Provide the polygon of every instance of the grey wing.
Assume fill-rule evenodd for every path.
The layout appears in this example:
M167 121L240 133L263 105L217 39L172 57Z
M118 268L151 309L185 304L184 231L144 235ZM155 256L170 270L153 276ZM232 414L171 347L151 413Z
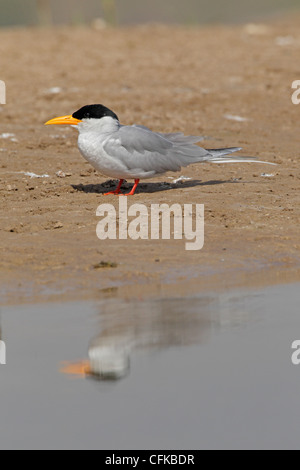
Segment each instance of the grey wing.
M200 141L204 140L204 137L202 136L185 135L181 132L175 133L164 133L154 132L157 134L171 141L171 142L175 142L179 144L183 143L187 143L191 144L200 142ZM133 127L135 127L143 129L153 133L153 131L147 127L142 125L138 125L134 124Z
M205 139L201 136L184 135L183 133L164 133L166 134L161 133L160 135L169 140L170 140L175 143L182 144L192 144L197 143Z
M154 133L148 129L141 126L121 126L117 132L108 139L104 145L104 150L111 156L118 159L129 170L140 170L149 174L165 173L167 171L178 171L182 166L186 166L192 163L209 160L210 156L209 152L202 148L184 141L178 142L169 139L158 133Z

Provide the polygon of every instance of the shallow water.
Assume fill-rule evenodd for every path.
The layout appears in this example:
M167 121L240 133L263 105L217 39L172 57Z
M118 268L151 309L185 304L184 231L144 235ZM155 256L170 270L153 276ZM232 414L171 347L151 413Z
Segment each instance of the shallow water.
M300 339L299 288L298 284L274 287L262 290L203 295L187 299L175 300L170 299L127 301L112 299L90 302L7 307L1 309L1 328L7 351L6 365L0 365L0 449L29 448L166 449L257 448L299 448L300 414L299 407L300 385L300 367L292 364L292 341Z

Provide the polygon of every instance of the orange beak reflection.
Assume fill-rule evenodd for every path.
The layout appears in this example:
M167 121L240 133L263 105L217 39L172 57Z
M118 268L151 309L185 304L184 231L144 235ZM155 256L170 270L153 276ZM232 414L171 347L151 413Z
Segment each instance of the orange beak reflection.
M46 122L45 125L78 125L78 123L82 122L82 121L75 118L71 115L66 115L68 116L63 116L52 119Z
M80 362L73 363L69 362L65 362L61 363L60 372L64 374L70 375L79 378L83 378L90 374L90 365L89 361L78 361Z

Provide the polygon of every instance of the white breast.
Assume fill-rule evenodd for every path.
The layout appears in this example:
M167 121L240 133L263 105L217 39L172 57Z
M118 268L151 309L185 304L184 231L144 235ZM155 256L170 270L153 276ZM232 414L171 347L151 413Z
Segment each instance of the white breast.
M79 151L82 155L93 167L104 175L116 178L124 178L129 177L128 173L128 169L118 158L109 156L104 149L105 142L113 136L119 129L119 122L110 117L105 117L100 120L98 119L89 119L88 121L84 121L77 126L79 131L78 144Z

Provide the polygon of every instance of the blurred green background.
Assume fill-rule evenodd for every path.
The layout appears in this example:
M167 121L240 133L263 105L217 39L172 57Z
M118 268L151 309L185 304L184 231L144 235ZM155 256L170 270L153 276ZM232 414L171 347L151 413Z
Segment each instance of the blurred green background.
M103 18L108 22L122 25L152 22L190 24L225 23L237 23L247 21L256 21L286 12L300 6L300 0L14 0L13 0L0 0L0 26L32 25L53 23L58 24L73 24L88 23L97 18Z

